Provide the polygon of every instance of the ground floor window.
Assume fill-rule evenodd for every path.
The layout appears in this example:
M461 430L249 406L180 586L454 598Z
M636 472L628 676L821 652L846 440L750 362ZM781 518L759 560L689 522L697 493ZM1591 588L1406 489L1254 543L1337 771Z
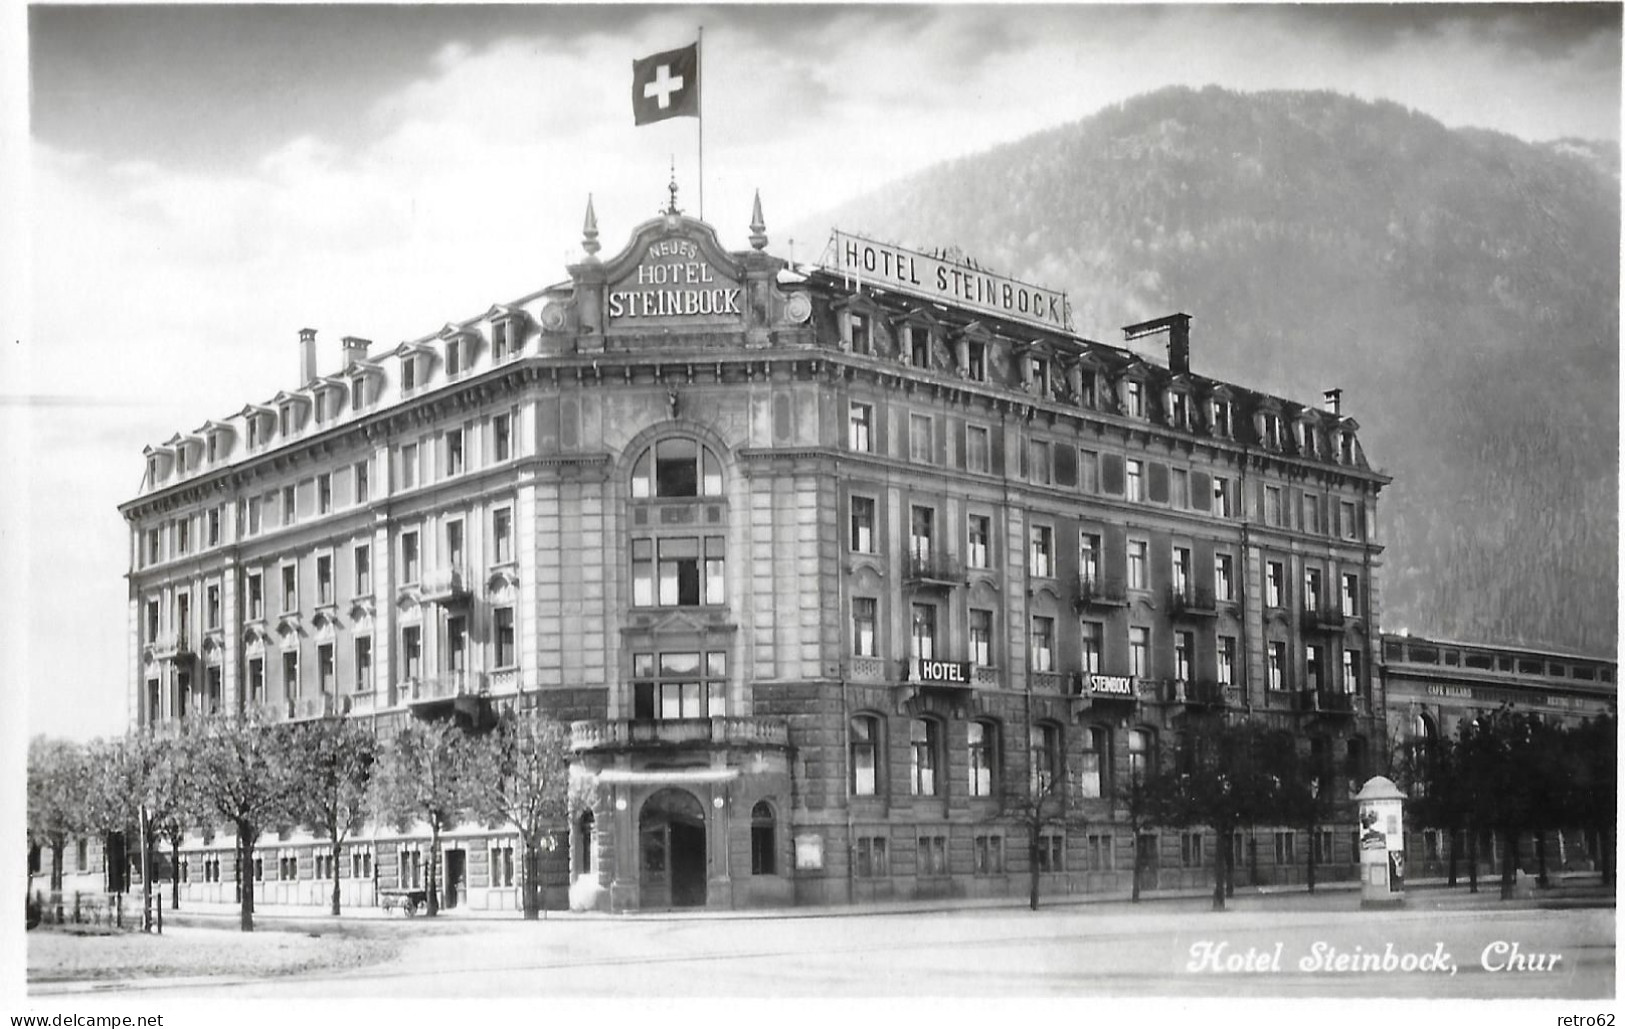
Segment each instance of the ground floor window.
M578 875L586 876L593 874L594 854L594 816L592 810L585 810L578 820L576 865Z
M886 840L884 836L863 836L856 839L854 874L860 878L868 878L883 877L889 874Z
M509 844L493 844L490 848L490 885L497 888L514 886L514 861L513 846Z
M1316 864L1327 865L1334 863L1333 848L1334 833L1330 830L1320 830L1315 833Z
M1039 872L1063 872L1064 868L1065 836L1060 834L1045 833L1039 837L1037 858Z
M776 820L771 806L765 801L758 801L752 809L751 831L752 875L776 875Z
M422 874L422 853L416 850L403 848L400 853L400 863L398 869L398 886L402 888L421 888L423 883Z
M372 875L372 852L353 847L350 852L351 878L365 878L370 879Z
M975 837L975 875L995 875L1002 874L1004 870L1004 838L996 835L980 835Z
M917 874L921 876L944 876L948 875L947 852L947 841L945 836L923 836L918 838L918 865Z
M1093 871L1109 871L1114 868L1113 837L1108 834L1091 834L1087 836L1088 854L1088 870Z
M1296 863L1295 833L1291 831L1278 831L1274 834L1275 848L1275 861L1277 865L1291 865Z
M1441 847L1440 832L1435 829L1428 829L1423 831L1423 851L1424 860L1435 861L1440 860Z
M1181 856L1183 868L1196 868L1201 867L1203 860L1203 836L1199 833L1182 833L1181 838Z

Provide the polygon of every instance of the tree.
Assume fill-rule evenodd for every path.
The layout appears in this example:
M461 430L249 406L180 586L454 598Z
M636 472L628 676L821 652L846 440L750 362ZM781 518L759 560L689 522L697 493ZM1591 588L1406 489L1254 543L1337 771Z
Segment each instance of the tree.
M143 870L151 871L156 865L151 859L161 837L171 845L171 907L179 907L179 850L188 829L202 818L192 776L195 743L184 727L161 730L135 729L112 741L94 740L87 750L86 803L89 823L104 834L119 832L139 841ZM144 807L147 813L144 833L141 829L140 811Z
M424 821L430 830L431 844L427 883L427 914L434 917L440 908L437 887L441 831L455 826L470 809L472 748L469 736L451 718L434 721L409 721L382 748L374 778L373 805L381 820L392 822L404 830L414 821Z
M1459 750L1455 741L1448 738L1418 737L1408 743L1396 747L1392 770L1395 783L1407 795L1406 818L1416 825L1446 830L1450 850L1448 880L1450 886L1456 886L1459 844L1463 836L1471 834L1469 784L1461 775ZM1470 892L1477 892L1477 856L1469 864Z
M1335 819L1335 776L1328 753L1301 753L1290 734L1274 735L1265 755L1273 777L1281 784L1277 802L1280 820L1284 824L1303 829L1309 844L1306 868L1306 886L1309 893L1315 892L1318 853L1315 842L1322 827Z
M1214 864L1213 910L1223 910L1232 838L1239 827L1256 822L1276 821L1280 813L1282 788L1280 760L1269 755L1281 747L1279 736L1252 722L1228 722L1221 716L1210 716L1191 722L1173 766L1157 771L1152 789L1166 797L1167 822L1181 826L1208 826L1214 831L1219 849Z
M1501 894L1504 900L1514 894L1518 844L1523 833L1542 823L1543 809L1552 802L1551 784L1541 774L1543 763L1538 749L1545 742L1538 722L1506 705L1461 724L1456 745L1461 778L1468 784L1467 796L1469 817L1474 824L1494 831L1502 840Z
M490 825L512 824L520 833L523 908L525 920L537 919L540 908L540 854L548 829L567 819L569 731L564 725L535 711L522 712L507 711L501 717L493 731L471 740L471 800L475 813Z
M236 831L237 880L240 896L240 925L243 932L253 931L253 850L265 828L291 816L300 782L295 765L298 754L290 744L290 726L262 723L257 720L220 717L208 719L195 738L197 745L195 768L199 800Z
M70 741L51 739L41 735L30 740L27 758L27 830L29 838L51 850L50 889L58 893L62 888L64 850L69 836L86 828L85 786L87 766L82 748Z
M1168 800L1166 793L1167 780L1153 768L1148 774L1142 774L1135 769L1117 785L1112 797L1129 829L1134 856L1134 864L1131 889L1131 901L1137 903L1141 898L1138 842L1142 833L1163 823L1167 816Z
M1615 876L1615 834L1617 830L1617 719L1611 711L1567 731L1562 751L1565 757L1563 778L1570 791L1570 798L1564 809L1581 827L1595 834L1599 844L1599 861L1603 883L1612 883Z
M291 740L297 759L299 785L292 814L315 833L326 836L331 848L331 913L336 916L342 912L339 868L344 840L363 829L370 810L370 789L379 747L371 727L352 718L323 718L294 725Z

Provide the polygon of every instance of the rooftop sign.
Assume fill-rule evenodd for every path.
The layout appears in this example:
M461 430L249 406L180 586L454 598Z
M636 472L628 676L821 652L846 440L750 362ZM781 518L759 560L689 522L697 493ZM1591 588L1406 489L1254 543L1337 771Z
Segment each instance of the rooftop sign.
M609 320L615 324L649 321L693 320L738 322L742 317L742 286L713 263L695 241L681 237L657 239L644 245L641 258L625 277L612 283L607 298Z
M834 230L831 237L832 272L857 281L934 301L979 311L998 317L1054 330L1070 331L1070 311L1066 294L1033 286L1013 279L988 273L967 263L958 263Z

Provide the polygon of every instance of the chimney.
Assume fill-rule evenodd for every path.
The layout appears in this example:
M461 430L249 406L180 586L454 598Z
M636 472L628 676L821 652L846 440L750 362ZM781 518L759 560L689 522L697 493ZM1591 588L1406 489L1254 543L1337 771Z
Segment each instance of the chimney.
M1332 388L1324 391L1324 397L1333 415L1341 417L1341 396L1343 392L1341 388Z
M366 339L352 336L346 336L341 339L343 351L344 367L348 368L355 362L366 361L371 341Z
M300 358L300 378L297 385L303 386L316 378L316 329L307 328L299 330Z
M1183 312L1174 314L1124 327L1125 339L1132 340L1164 330L1168 330L1168 367L1173 374L1188 374L1190 370L1190 335L1189 328L1191 317Z

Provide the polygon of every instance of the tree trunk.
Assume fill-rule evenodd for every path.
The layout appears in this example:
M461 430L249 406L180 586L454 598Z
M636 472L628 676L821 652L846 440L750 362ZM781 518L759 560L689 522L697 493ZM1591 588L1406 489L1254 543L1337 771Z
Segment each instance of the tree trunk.
M538 857L540 833L526 834L522 833L520 839L523 850L521 862L523 910L523 919L528 920L537 920L539 916L539 890Z
M1502 830L1503 845L1501 877L1501 899L1505 900L1513 896L1515 881L1515 866L1517 835L1513 830Z
M428 866L426 884L426 916L435 917L439 911L439 900L437 891L440 826L438 820L431 818L431 850Z
M1225 910L1226 902L1226 868L1229 860L1223 842L1228 840L1229 832L1216 831L1216 836L1220 842L1221 853L1217 855L1214 864L1214 887L1212 901L1212 909L1216 911Z
M180 839L172 836L171 841L172 863L172 896L171 911L179 910L180 864Z
M336 833L333 838L331 870L332 878L331 907L331 914L338 917L341 913L341 899L339 862L341 858L341 846Z
M1546 836L1544 830L1537 830L1534 837L1537 867L1537 886L1543 890L1549 887L1549 882L1546 855Z
M1139 826L1134 824L1131 828L1131 902L1138 903L1141 898L1140 856L1139 845Z
M51 872L50 879L52 892L60 892L63 888L64 854L66 841L64 836L58 835L52 837L50 844L51 850Z
M1479 892L1479 831L1474 827L1467 830L1469 837L1469 865L1470 893L1475 894Z
M1458 851L1460 839L1460 831L1458 827L1449 829L1448 843L1449 849L1447 886L1452 887L1458 886Z
M254 904L254 883L252 875L252 844L248 829L240 822L237 827L240 901L240 929L244 932L252 932L254 928L253 920Z
M1315 894L1316 883L1317 851L1316 842L1316 832L1318 824L1312 822L1308 827L1308 848L1306 872L1307 893Z
M1036 912L1039 908L1040 882L1039 853L1039 834L1036 825L1029 827L1029 909Z

